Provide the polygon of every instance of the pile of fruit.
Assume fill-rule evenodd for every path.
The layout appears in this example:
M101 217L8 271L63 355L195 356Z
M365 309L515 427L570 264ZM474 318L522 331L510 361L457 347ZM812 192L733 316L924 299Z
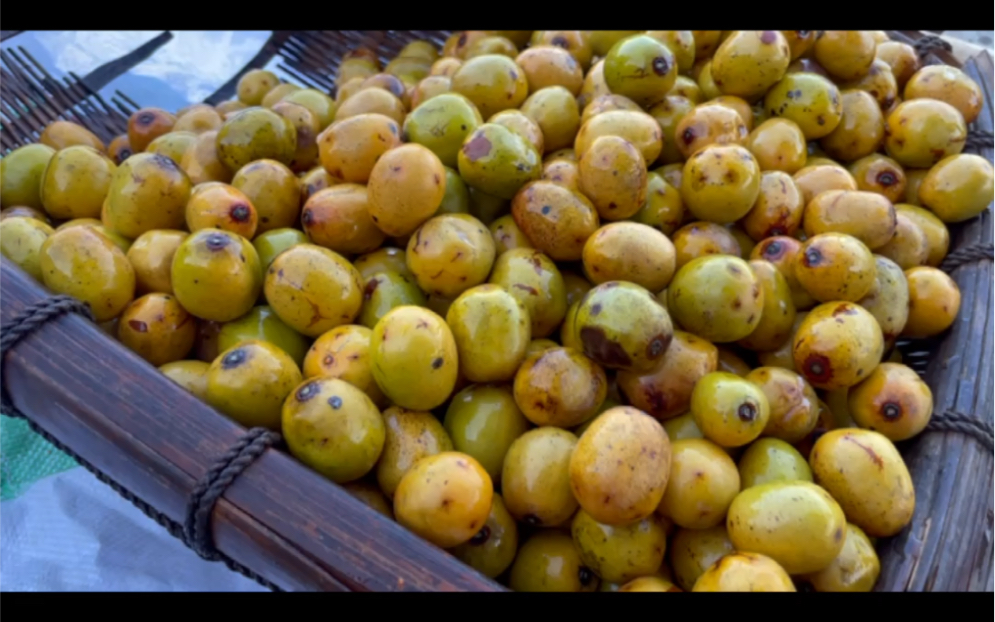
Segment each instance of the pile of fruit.
M969 123L979 115L983 94L962 70L922 65L912 47L870 31L464 31L450 37L441 51L415 40L384 68L370 49L353 50L340 64L336 96L282 82L265 70L243 76L236 100L180 110L141 109L130 118L128 132L106 145L85 129L62 120L2 159L2 253L50 289L86 301L107 331L182 387L245 426L279 429L294 456L371 506L490 577L522 591L792 591L804 585L820 591L869 591L880 574L874 539L895 535L910 522L916 501L909 472L894 444L921 433L933 413L932 392L893 349L897 338L928 338L948 330L960 311L959 288L938 266L949 251L949 225L977 217L993 198L993 164L963 151Z

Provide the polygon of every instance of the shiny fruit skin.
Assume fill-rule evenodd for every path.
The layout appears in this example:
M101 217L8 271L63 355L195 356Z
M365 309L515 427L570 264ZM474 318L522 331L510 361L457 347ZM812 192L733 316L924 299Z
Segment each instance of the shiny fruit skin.
M829 302L812 309L801 323L793 339L793 356L796 370L816 389L833 390L850 387L867 377L880 362L884 347L882 331L875 317L857 304L848 302Z
M420 460L409 470L401 480L394 497L394 511L399 523L415 533L440 547L451 548L468 541L475 536L488 518L494 493L492 482L484 469L470 456L457 452L443 452Z
M632 407L619 406L602 413L582 435L570 460L570 485L581 507L597 521L609 525L624 525L648 516L656 509L667 487L671 457L670 441L661 425L650 416Z

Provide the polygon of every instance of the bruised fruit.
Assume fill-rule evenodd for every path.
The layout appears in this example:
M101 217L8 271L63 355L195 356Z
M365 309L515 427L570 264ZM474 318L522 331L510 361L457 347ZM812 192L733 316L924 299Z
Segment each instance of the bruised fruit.
M308 199L303 208L301 218L303 228L309 239L313 243L345 255L351 255L373 251L383 243L385 235L376 225L370 216L368 208L369 201L367 188L358 184L345 183L321 190Z
M456 71L451 78L452 91L468 98L477 108L485 119L503 110L519 107L529 94L529 85L526 75L522 68L512 59L500 54L486 54L466 60Z
M134 153L144 152L153 140L172 131L177 119L173 114L159 108L142 108L131 115L128 122L128 137L129 143ZM99 149L103 149L102 144Z
M886 197L872 192L849 190L827 190L816 195L808 202L804 212L804 227L806 235L810 237L830 232L847 234L856 238L872 250L879 249L892 240L896 229L896 212L894 207Z
M537 180L541 174L541 158L535 147L520 135L504 126L496 123L487 123L480 126L467 136L458 154L458 165L460 174L468 185L488 194L504 199L512 199L522 186L531 181Z
M518 550L518 529L514 519L509 513L500 495L494 492L490 513L485 523L477 533L465 543L456 547L450 551L454 556L486 576L495 578L503 573L512 563Z
M225 164L221 162L218 156L216 140L217 132L212 130L201 133L187 150L179 163L181 168L187 175L193 185L213 181L217 181L227 183L231 182L233 172L229 170Z
M659 366L647 374L622 371L617 376L620 390L632 405L662 421L669 419L687 410L690 404L693 387L701 378L717 369L719 356L717 347L684 331L676 330Z
M652 104L662 99L673 86L677 76L677 60L668 46L656 39L647 35L636 35L618 41L608 52L605 58L603 69L605 82L612 93L622 95L644 106Z
M852 163L849 168L860 190L872 192L882 195L893 203L899 202L904 196L907 182L904 170L897 162L881 154L873 154L864 157Z
M719 105L699 105L687 113L674 128L673 139L684 160L705 147L712 145L744 144L749 134L746 125L740 115L730 107Z
M938 100L951 105L961 113L966 123L974 122L983 107L983 95L979 85L960 69L948 65L928 65L917 71L910 78L904 88L904 99L908 101L923 98Z
M840 80L854 80L864 76L868 73L875 58L876 43L870 31L850 30L844 31L825 31L817 38L814 48L814 59L827 70L830 75Z
M814 387L825 390L835 390L853 386L868 376L881 360L884 348L881 327L871 313L855 303L845 302L827 302L811 310L802 322L793 338L793 357L796 370Z
M386 234L392 236L405 236L410 234L435 213L444 198L446 185L445 169L437 156L427 148L416 144L405 144L387 152L377 160L371 172L368 185L369 199L369 212L375 224Z
M600 216L606 220L619 220L631 217L641 208L646 198L647 176L646 164L638 150L629 142L619 136L601 136L594 140L586 151L582 154L578 165L579 171L578 188L595 206Z
M807 158L807 146L805 137L797 123L787 118L773 118L765 121L757 126L747 137L744 144L750 151L757 161L761 171L782 171L789 174L793 174L804 166Z
M765 260L752 260L748 263L763 288L763 304L760 321L750 334L738 342L740 346L756 351L770 351L779 348L790 338L792 328L797 312L788 283L775 265Z
M621 281L609 281L596 286L586 293L579 303L574 321L574 330L579 348L596 363L606 368L643 373L649 372L656 368L668 348L673 337L673 326L669 315L650 291L634 283Z
M421 144L434 152L445 166L455 168L458 163L457 155L467 136L483 123L480 113L469 99L457 93L446 93L423 103L414 109L406 118L403 125L403 132L409 142ZM369 134L357 125L357 136L353 138L344 136L345 140L339 149L353 150L358 141L368 140ZM346 131L345 120L341 129L331 130L337 133ZM372 168L375 158L368 164ZM365 114L357 118L366 119Z
M526 185L514 197L511 208L513 218L518 227L533 246L557 261L575 261L582 258L585 244L599 227L600 219L594 205L580 192L552 181L540 180Z
M929 241L917 222L904 213L897 213L895 234L889 242L877 249L877 253L894 261L903 269L909 269L919 266L926 265L929 257L930 249Z
M933 267L938 267L946 256L950 245L950 232L946 225L930 210L917 206L899 202L895 207L897 213L903 214L920 228L926 237L928 249L926 264Z
M843 104L838 87L828 79L815 73L800 72L787 74L768 91L764 98L765 108L771 117L787 118L797 124L807 140L815 140L823 137L830 133L839 125L843 112Z
M673 233L672 237L675 248L675 263L678 269L696 258L708 255L728 255L740 257L742 249L739 242L729 228L715 223L703 221L695 221L685 225Z
M830 565L820 571L808 574L804 578L819 592L870 592L876 584L880 571L880 562L873 543L858 526L847 523L844 546Z
M823 135L818 144L832 157L842 161L853 161L872 154L882 145L885 135L885 117L879 105L869 93L851 88L840 93L842 116L840 121L830 133Z
M258 218L256 210L245 194L232 186L218 182L206 182L193 188L185 210L187 228L192 232L204 229L221 229L235 233L249 240L253 239L257 226Z
M803 204L807 205L817 196L823 192L831 190L840 190L857 191L857 185L851 174L842 166L826 164L812 164L796 172L793 178L801 193Z
M680 588L690 591L700 576L710 567L725 556L736 552L729 538L724 523L708 529L678 529L670 543L669 555L674 577Z
M635 221L658 229L661 233L670 236L680 227L684 219L686 211L679 190L669 183L659 174L655 172L650 172L647 179L646 201L637 213L631 218Z
M297 143L297 131L292 122L269 109L258 107L254 107L239 112L225 122L218 131L216 142L218 157L231 171L237 171L248 163L261 159L272 159L288 165L294 160Z
M967 128L963 117L959 111L951 105L937 99L916 99L902 102L887 116L885 130L885 141L884 145L888 155L905 167L924 168L930 167L947 157L959 154L964 148L967 135Z
M875 255L876 272L875 281L870 290L863 298L859 300L859 304L871 313L877 320L882 330L885 343L890 344L899 336L907 323L909 312L909 287L903 270L897 263L886 257Z
M549 153L572 145L580 127L580 110L576 98L563 86L549 86L532 93L521 106L521 111L536 122L543 133L545 150Z
M514 398L523 413L532 423L541 426L574 427L594 417L607 394L607 379L603 369L579 352L570 348L553 348L530 356L519 366L514 379Z
M267 93L268 93L280 84L280 80L273 72L260 69L254 69L249 71L240 78L237 84L236 90L239 101L249 106L255 106L260 104Z
M424 306L427 302L426 297L416 284L414 278L402 273L390 271L376 273L367 280L363 292L363 305L358 318L358 323L372 329L385 314L396 307L406 305Z
M644 112L632 110L611 110L594 116L581 126L574 143L574 150L578 156L582 156L598 137L609 135L616 135L626 140L639 150L648 166L656 161L663 149L663 137L661 127L652 116Z

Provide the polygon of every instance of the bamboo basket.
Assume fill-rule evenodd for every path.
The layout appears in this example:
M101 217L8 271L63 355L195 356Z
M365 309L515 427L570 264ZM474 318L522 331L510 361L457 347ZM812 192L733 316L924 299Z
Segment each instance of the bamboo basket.
M240 440L247 430L190 395L80 315L66 314L52 320L16 345L4 358L2 382L12 402L39 431L181 538L190 494L219 457ZM506 591L503 587L374 511L276 448L269 448L239 475L212 507L210 535L222 562L276 590L309 591ZM930 431L899 445L915 482L917 504L912 523L899 534L878 544L882 568L877 591L993 591L993 451L973 438L956 432ZM992 424L993 402L993 274L990 252L986 259L964 264L951 272L963 295L960 316L949 331L934 341L899 344L907 361L924 376L934 393L935 412L958 411ZM29 57L4 51L0 87L0 137L4 151L35 140L46 123L59 117L81 123L106 140L126 129L127 115L139 106L120 92L109 105L73 74L57 81ZM305 85L332 92L338 58L359 44L372 48L386 61L411 39L445 40L448 31L277 31L258 56L207 101L228 98L241 74L278 56L280 68ZM5 259L0 262L0 320L5 326L27 307L52 295ZM942 49L929 60L962 66L983 88L986 104L974 128L992 132L993 95L991 54L981 54L962 62ZM981 216L952 229L952 250L993 242L992 208ZM895 39L916 40L922 32L889 32ZM990 160L994 154L989 146L979 152Z

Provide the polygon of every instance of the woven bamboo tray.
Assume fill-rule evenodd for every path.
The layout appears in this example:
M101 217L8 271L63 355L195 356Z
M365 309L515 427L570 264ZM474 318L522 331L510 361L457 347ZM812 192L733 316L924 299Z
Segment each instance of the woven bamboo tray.
M186 392L84 318L71 312L53 319L16 345L4 358L2 382L12 403L37 429L181 539L190 494L218 459L245 437L246 430ZM276 448L266 449L225 491L211 511L210 535L223 563L278 590L382 591L505 591L503 587L377 513ZM929 430L900 446L915 483L917 504L912 523L900 534L879 544L882 569L877 591L993 591L993 449L962 433ZM993 409L993 269L989 258L964 264L951 271L963 294L960 316L948 332L933 341L900 344L907 361L924 376L934 392L935 412L961 412L991 424ZM123 130L126 115L138 105L119 94L110 106L73 77L58 81L34 63L4 54L0 111L4 151L35 139L40 128L55 118L68 118L107 138ZM338 57L358 44L367 45L387 59L411 39L428 38L441 43L446 31L279 31L243 72L279 56L281 68L307 85L331 91ZM52 295L5 259L0 262L0 321L4 326L31 305ZM985 108L972 129L992 131L993 92L991 55L983 54L962 64L985 92ZM952 229L952 250L993 242L991 207L982 216ZM962 65L957 59L940 50L930 60ZM891 36L915 40L922 33L902 31ZM25 83L9 89L13 72ZM991 147L979 151L991 160Z

